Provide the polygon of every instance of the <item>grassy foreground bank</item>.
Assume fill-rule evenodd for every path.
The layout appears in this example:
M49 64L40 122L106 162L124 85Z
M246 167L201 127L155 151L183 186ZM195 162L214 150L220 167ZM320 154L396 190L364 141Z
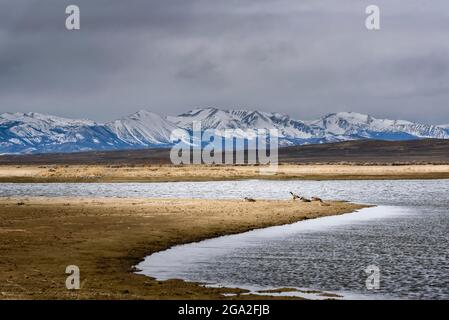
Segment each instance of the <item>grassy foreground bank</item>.
M147 255L170 247L177 244L192 242L227 234L239 233L253 229L296 222L301 220L345 213L360 209L364 206L342 202L328 202L326 206L321 206L316 203L302 203L294 201L259 201L252 203L235 200L197 200L70 198L0 198L0 295L0 299L224 299L223 293L239 293L240 289L224 289L206 288L179 280L159 281L134 273L132 268ZM67 265L78 265L81 275L81 289L77 291L68 291L65 286L65 269Z

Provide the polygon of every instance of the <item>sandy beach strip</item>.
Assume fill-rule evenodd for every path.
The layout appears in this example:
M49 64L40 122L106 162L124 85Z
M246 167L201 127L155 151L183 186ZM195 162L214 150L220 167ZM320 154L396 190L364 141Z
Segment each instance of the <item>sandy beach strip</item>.
M271 175L261 174L259 166L238 166L232 165L228 166L220 165L215 166L201 165L174 166L166 165L131 166L83 165L44 165L40 166L34 165L6 165L0 166L0 182L157 182L180 181L209 181L255 179L269 179L328 180L411 179L449 179L449 165L369 165L365 166L359 165L296 165L286 164L279 166L276 174Z
M342 202L329 202L323 207L316 203L302 203L295 201L272 201L258 200L254 203L237 200L145 199L77 198L0 198L0 299L222 299L251 298L251 295L226 297L222 293L244 293L241 289L207 288L180 280L159 281L133 273L133 267L147 255L180 244L193 242L228 234L233 234L270 226L287 224L302 220L351 212L365 206ZM69 265L78 265L81 275L81 290L70 291L65 288L65 268Z

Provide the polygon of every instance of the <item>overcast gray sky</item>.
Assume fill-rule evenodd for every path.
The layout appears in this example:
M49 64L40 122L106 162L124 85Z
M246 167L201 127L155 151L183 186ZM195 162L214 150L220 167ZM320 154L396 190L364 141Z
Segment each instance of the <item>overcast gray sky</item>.
M143 109L174 115L196 107L245 108L286 113L298 119L312 119L331 112L353 111L371 114L378 117L400 118L431 123L449 123L449 4L447 0L424 1L420 0L211 0L0 0L0 112L30 111L105 121ZM372 32L365 28L365 7L376 3L381 9L381 30ZM81 31L65 30L65 7L70 4L79 5L81 12Z

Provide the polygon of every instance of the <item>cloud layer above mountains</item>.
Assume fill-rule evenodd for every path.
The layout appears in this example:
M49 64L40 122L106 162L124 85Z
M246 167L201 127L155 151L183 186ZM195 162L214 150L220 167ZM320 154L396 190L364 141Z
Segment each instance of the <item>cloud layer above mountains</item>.
M353 111L371 114L378 117L401 118L430 123L449 123L449 15L447 0L434 0L431 5L419 0L406 1L376 0L381 9L381 31L369 32L364 27L365 9L373 1L357 0L276 1L260 0L137 0L130 2L114 0L18 0L0 3L0 112L30 111L106 121L142 108L165 114L176 114L194 107L216 106L222 108L247 108L286 113L298 118L310 119L329 112ZM65 6L76 3L81 8L81 31L70 32L65 29Z

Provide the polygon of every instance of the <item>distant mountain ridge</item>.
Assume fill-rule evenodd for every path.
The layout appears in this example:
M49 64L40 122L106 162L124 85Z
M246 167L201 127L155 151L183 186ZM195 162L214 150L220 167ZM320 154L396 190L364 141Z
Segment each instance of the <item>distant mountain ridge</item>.
M200 121L203 129L223 130L228 129L278 129L280 146L288 146L368 139L395 141L413 140L426 138L449 139L449 125L430 125L401 120L378 119L371 116L352 112L344 112L328 114L317 120L305 121L294 119L284 114L245 110L222 110L215 108L198 108L176 116L161 116L146 110L142 110L117 120L107 123L100 123L88 120L70 119L36 113L4 113L0 115L0 153L36 153L134 149L153 147L171 147L170 135L176 129L181 139L188 141L193 121Z

